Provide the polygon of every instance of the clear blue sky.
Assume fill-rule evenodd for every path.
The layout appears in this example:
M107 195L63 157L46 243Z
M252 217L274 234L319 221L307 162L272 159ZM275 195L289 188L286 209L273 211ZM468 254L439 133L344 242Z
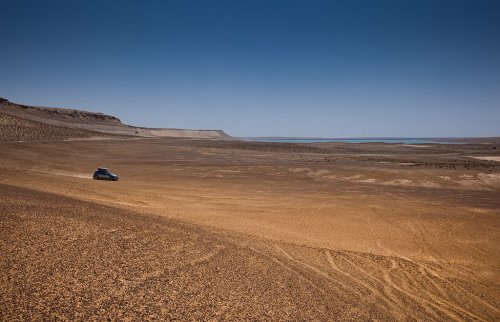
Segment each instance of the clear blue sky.
M115 115L130 124L154 127L201 128L222 129L235 136L312 136L335 137L392 136L500 136L500 1L422 0L268 1L188 1L48 1L0 0L0 96L19 103L85 109Z

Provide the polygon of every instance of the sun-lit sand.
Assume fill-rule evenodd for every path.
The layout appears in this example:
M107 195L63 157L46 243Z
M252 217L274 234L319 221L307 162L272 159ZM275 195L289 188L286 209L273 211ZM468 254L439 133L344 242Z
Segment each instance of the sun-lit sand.
M495 161L500 162L500 156L483 156L479 157L473 157L480 160L492 161Z
M143 139L121 140L106 139L96 141L36 142L0 142L0 226L0 271L0 315L4 321L21 317L31 320L64 319L145 319L218 320L222 319L291 320L495 320L499 318L500 170L499 163L468 158L475 146L435 146L425 149L380 144L360 145L339 143L306 145L167 139ZM96 166L107 166L121 176L118 182L97 181L89 179Z

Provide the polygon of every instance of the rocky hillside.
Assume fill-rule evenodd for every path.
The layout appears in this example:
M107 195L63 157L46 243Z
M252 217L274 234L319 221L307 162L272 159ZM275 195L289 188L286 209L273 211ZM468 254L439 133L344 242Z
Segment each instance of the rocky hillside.
M56 126L4 114L0 112L0 141L46 141L63 140L76 139L103 138L116 137L116 135L105 133L101 133L89 130L69 128L68 127Z
M169 137L211 139L230 139L232 138L221 130L194 130L159 128L151 128L137 127L124 124L116 117L100 113L71 109L30 106L13 103L0 97L0 114L2 117L0 130L2 133L1 137L16 137L16 135L10 135L5 131L11 131L19 126L31 126L34 124L45 124L35 126L37 127L47 129L52 126L83 131L84 132L65 132L77 135L76 133L82 133L82 138L92 137L95 133L117 136L158 137ZM38 135L34 132L30 136L35 137ZM52 129L56 132L61 131L60 129ZM67 138L63 134L62 139ZM21 132L18 128L17 132Z

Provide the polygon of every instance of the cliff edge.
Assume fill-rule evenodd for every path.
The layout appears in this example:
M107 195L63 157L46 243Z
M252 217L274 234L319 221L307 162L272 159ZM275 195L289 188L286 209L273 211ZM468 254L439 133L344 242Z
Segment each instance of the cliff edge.
M42 128L46 131L50 132L49 128L52 127L80 130L72 134L78 136L85 132L84 138L96 135L90 135L96 133L105 134L104 137L113 136L158 137L194 138L205 139L231 139L233 138L221 130L198 130L166 128L153 128L139 127L123 124L119 118L101 113L73 109L31 106L13 103L4 98L0 98L0 129L2 132L11 131L17 127L22 126L26 128ZM36 133L30 133L29 138L36 137Z

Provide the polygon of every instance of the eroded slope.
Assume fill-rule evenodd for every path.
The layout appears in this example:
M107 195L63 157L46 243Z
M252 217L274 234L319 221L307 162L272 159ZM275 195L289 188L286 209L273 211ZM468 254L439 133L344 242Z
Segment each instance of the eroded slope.
M121 135L141 137L172 137L195 138L226 139L232 138L221 130L195 130L183 129L161 128L149 128L132 126L122 123L119 118L101 113L72 109L29 106L10 102L6 99L0 98L0 115L3 114L13 117L48 125L103 133L117 135Z

